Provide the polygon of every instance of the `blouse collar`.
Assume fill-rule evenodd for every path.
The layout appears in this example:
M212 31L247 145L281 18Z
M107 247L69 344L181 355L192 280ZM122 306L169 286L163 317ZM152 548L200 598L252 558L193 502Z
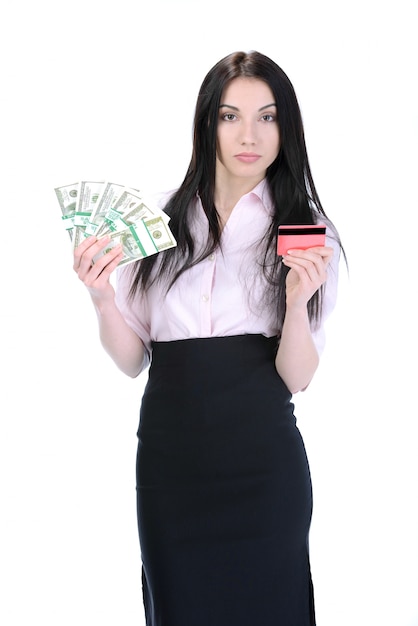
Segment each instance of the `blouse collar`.
M260 202L263 209L269 216L273 216L275 211L274 206L273 200L267 182L266 178L264 178L249 192L242 197L242 198L254 196L257 197ZM200 197L198 191L196 195L200 203L201 203Z
M246 195L248 196L253 195L257 197L260 201L263 208L268 215L272 216L274 213L274 206L273 201L270 190L268 186L266 178L264 178Z

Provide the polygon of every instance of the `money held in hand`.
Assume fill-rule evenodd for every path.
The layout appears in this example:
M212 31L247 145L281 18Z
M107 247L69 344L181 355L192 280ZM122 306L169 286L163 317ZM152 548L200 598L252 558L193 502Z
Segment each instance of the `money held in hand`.
M170 248L175 247L177 243L169 227L169 216L157 207L144 200L140 191L129 187L104 181L81 181L54 189L61 209L63 223L70 237L74 250L87 237L94 235L100 238L106 236L110 237L109 245L94 260L107 252L118 244L122 244L123 258L118 265L125 265Z

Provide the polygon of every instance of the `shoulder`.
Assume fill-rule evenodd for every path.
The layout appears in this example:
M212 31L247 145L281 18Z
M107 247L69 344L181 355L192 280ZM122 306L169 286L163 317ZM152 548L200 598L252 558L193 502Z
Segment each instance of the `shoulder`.
M177 193L178 189L173 189L168 191L148 192L143 194L142 198L145 204L150 207L154 206L160 210L164 210L171 198Z

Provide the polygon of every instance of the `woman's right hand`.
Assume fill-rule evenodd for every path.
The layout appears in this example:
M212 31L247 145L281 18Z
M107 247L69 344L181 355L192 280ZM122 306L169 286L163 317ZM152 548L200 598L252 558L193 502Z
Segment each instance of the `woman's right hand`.
M124 256L121 245L110 248L103 254L109 244L110 237L99 238L92 236L83 241L74 251L74 260L73 269L89 291L98 317L100 337L103 346L119 368L130 377L136 377L149 362L141 339L127 323L117 306L115 299L115 291L110 281L111 275Z
M101 302L114 299L114 289L110 282L110 276L124 256L122 250L122 246L118 245L110 249L105 253L98 257L96 261L92 261L98 255L105 250L109 243L111 237L105 237L99 238L92 236L85 239L74 251L74 258L73 269L89 291L94 302Z

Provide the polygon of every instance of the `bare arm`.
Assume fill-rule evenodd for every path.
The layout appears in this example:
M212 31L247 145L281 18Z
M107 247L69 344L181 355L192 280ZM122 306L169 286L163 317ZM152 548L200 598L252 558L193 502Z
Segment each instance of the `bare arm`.
M104 348L122 372L132 377L136 377L143 369L145 356L145 349L141 340L125 321L115 303L115 293L109 278L123 257L120 245L116 247L98 259L96 263L92 264L92 260L95 255L106 247L110 239L105 238L100 239L89 237L74 251L74 263L73 267L79 277L88 289L94 305L98 319L100 339Z
M308 301L327 279L326 269L331 259L333 252L331 247L318 247L306 251L298 250L290 251L283 259L283 263L290 268L286 281L286 312L279 346L275 362L277 371L291 392L295 393L304 389L308 386L319 364L319 357L311 333L307 307Z

